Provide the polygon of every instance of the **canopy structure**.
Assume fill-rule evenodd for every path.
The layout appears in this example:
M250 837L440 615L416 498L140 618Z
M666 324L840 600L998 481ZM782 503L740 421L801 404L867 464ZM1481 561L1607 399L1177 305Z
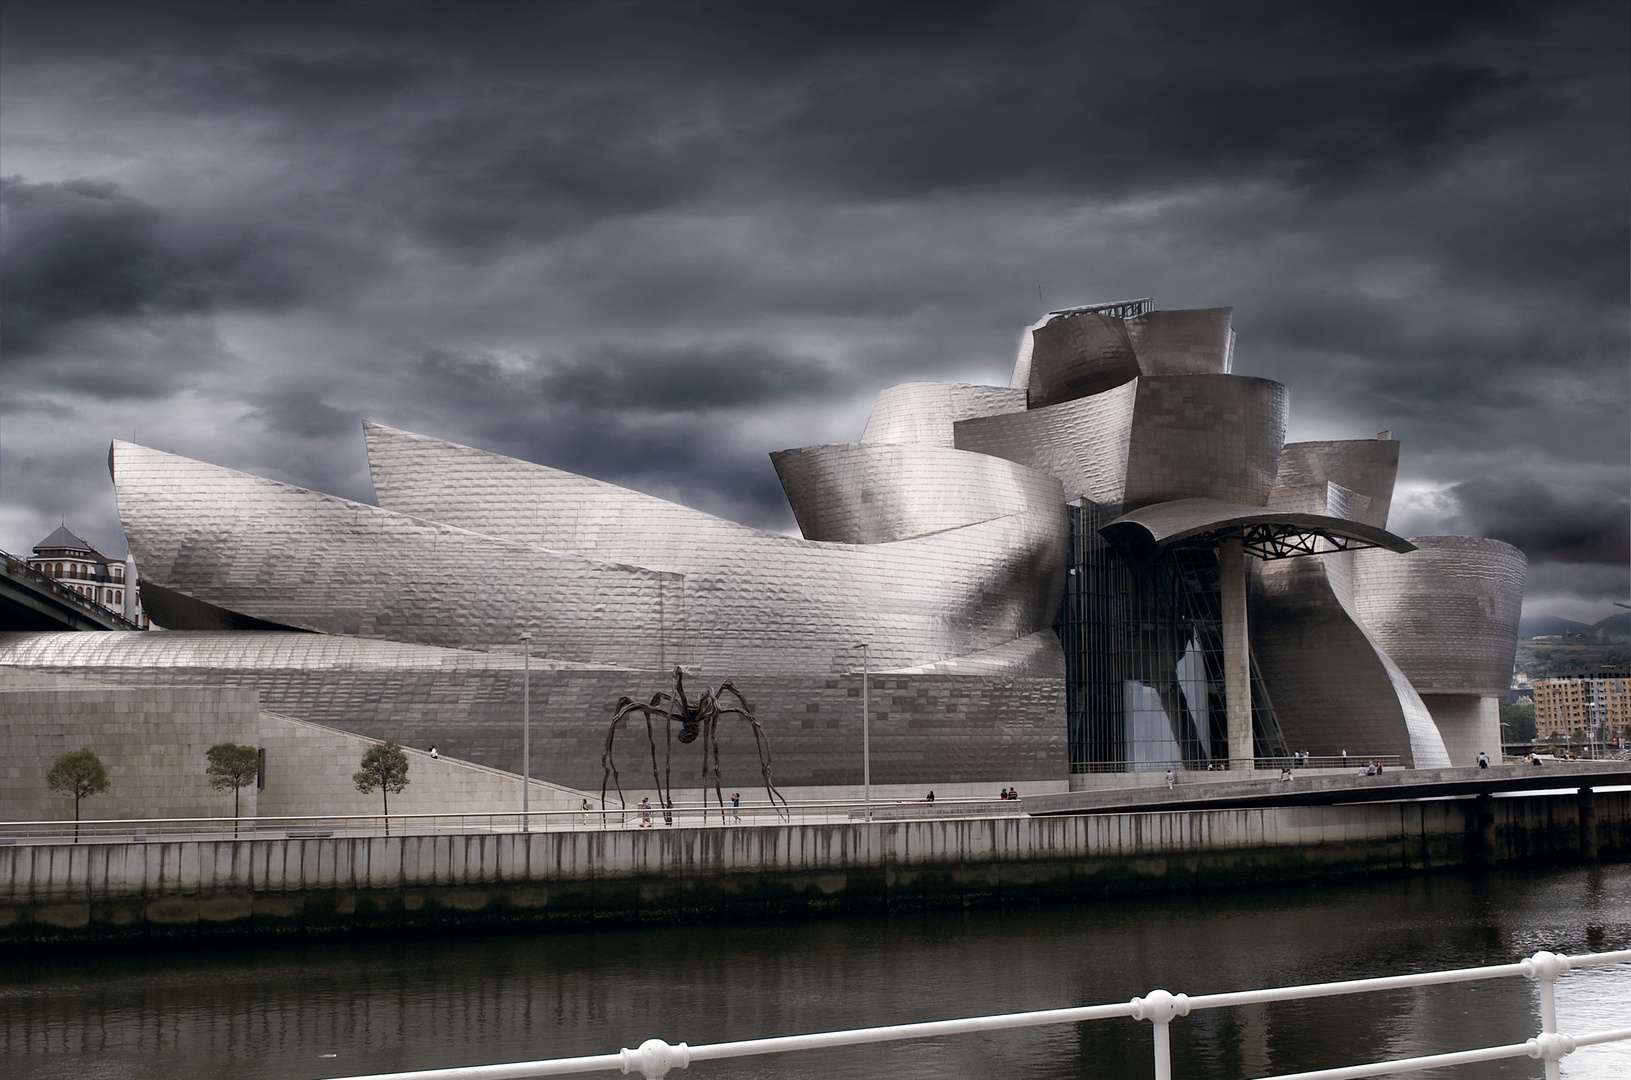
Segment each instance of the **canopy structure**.
M1416 550L1412 543L1381 528L1353 520L1321 514L1231 503L1212 499L1194 498L1158 503L1127 513L1102 527L1100 533L1123 557L1148 561L1166 549L1182 546L1214 546L1227 539L1240 539L1245 552L1266 561L1328 552L1380 548L1402 553Z

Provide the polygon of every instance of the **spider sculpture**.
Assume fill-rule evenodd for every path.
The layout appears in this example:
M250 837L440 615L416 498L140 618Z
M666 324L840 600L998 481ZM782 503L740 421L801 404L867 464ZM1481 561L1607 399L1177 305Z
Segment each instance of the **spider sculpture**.
M603 780L601 800L604 807L608 783L615 785L622 806L626 808L618 771L613 760L613 745L619 726L629 717L642 713L646 724L655 787L665 811L673 810L671 764L676 724L680 744L689 744L701 737L702 753L703 805L706 815L708 785L711 779L722 816L724 812L718 738L719 721L726 716L736 715L750 724L758 749L762 776L771 805L788 805L772 781L770 751L767 737L745 698L728 679L720 684L717 692L706 690L692 703L684 689L682 668L674 668L672 693L660 691L643 703L626 696L619 698L608 730L603 757ZM665 729L665 749L660 773L654 732L659 721ZM725 702L728 694L735 704Z

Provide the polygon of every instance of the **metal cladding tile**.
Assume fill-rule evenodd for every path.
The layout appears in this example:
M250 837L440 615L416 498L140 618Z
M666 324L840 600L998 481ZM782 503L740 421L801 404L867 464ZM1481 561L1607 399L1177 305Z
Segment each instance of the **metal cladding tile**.
M894 444L837 444L780 451L770 455L806 540L853 544L876 544L922 536L1007 515L1028 512L1065 514L1063 488L1056 478L1001 458L941 447Z
M1412 537L1418 550L1406 553L1360 551L1351 553L1354 606L1359 618L1422 694L1504 696L1510 684L1526 573L1526 557L1517 548L1497 540L1471 537Z
M1370 499L1330 482L1284 485L1277 481L1270 493L1266 508L1297 513L1307 513L1346 519L1363 523Z
M1056 316L1032 332L1033 346L1027 384L1027 408L1039 408L1097 394L1128 382L1141 374L1125 322L1113 316L1087 312Z
M1058 478L1070 499L1086 497L1104 506L1120 506L1125 486L1137 383L1132 382L1096 395L1028 411L959 421L954 424L957 448L1004 458Z
M1323 754L1396 754L1416 768L1443 767L1450 762L1444 743L1425 704L1393 659L1372 639L1353 612L1346 555L1334 554L1252 563L1248 624L1254 658L1289 748Z
M1228 374L1231 370L1234 338L1231 307L1208 309L1153 310L1127 319L1125 325L1141 373L1145 375Z
M1282 448L1275 484L1276 489L1331 482L1370 500L1356 519L1380 528L1386 527L1397 474L1400 444L1396 441L1377 439L1288 443Z
M1263 507L1276 476L1287 423L1288 399L1284 385L1269 380L1222 374L1143 376L1138 381L1127 455L1123 510L1186 498L1204 498Z
M1025 411L1026 393L1023 386L1013 389L979 385L930 382L913 382L890 386L880 393L860 440L864 443L895 443L955 448L953 426L956 421L974 417Z
M1069 526L1059 505L1043 506L918 538L868 545L819 543L732 526L727 534L704 515L676 508L703 521L689 530L675 516L656 529L643 515L627 512L623 489L590 481L607 492L607 513L598 519L578 486L563 494L559 471L447 442L369 425L370 458L380 499L396 511L523 543L605 558L675 574L661 581L661 606L650 613L668 662L742 664L768 670L780 659L787 671L824 666L856 640L870 640L880 666L906 666L978 652L1051 626L1063 577Z

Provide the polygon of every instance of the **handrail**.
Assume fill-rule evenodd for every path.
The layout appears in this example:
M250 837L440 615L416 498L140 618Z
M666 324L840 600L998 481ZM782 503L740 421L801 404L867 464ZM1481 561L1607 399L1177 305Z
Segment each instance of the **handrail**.
M67 601L100 617L104 617L130 630L143 630L140 625L124 618L122 614L86 598L76 591L64 585L56 578L38 571L24 560L8 552L0 551L0 558L4 559L6 572L13 576L25 579L38 586L43 586L52 592L54 598ZM124 587L123 583L115 583L110 580L108 584L118 587Z
M1397 754L1384 754L1355 751L1344 757L1340 754L1303 756L1296 754L1254 757L1252 767L1258 770L1361 769L1376 760L1389 769L1402 769L1402 756ZM1074 774L1125 773L1158 773L1168 770L1178 773L1193 772L1228 772L1231 765L1227 758L1208 761L1172 759L1168 760L1132 760L1072 762L1069 770Z
M301 839L388 834L429 835L461 832L478 833L713 826L777 823L834 823L875 818L893 821L911 820L914 808L925 818L1015 816L1024 813L1020 800L981 799L895 800L772 803L744 801L741 806L681 802L667 808L655 803L645 809L633 803L623 807L535 810L343 815L261 816L186 818L104 819L0 822L0 845L62 839L120 842L201 839Z
M1523 1042L1267 1077L1260 1080L1346 1080L1519 1057L1544 1059L1547 1080L1558 1080L1560 1058L1584 1046L1631 1039L1631 1026L1570 1036L1557 1030L1554 984L1563 973L1580 968L1631 962L1631 950L1570 956L1543 951L1516 963L1188 997L1158 989L1129 1002L843 1030L692 1046L654 1038L615 1054L355 1076L337 1080L502 1080L613 1071L656 1079L696 1062L1123 1017L1152 1022L1155 1080L1171 1080L1170 1021L1201 1010L1521 976L1535 980L1540 986L1540 1033Z

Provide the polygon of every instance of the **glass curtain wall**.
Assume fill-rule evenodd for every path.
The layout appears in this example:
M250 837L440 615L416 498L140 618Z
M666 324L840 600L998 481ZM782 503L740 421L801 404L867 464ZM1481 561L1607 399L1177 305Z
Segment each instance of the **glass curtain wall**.
M1066 656L1068 728L1073 772L1163 771L1169 768L1203 769L1228 765L1226 693L1224 685L1219 581L1215 548L1172 548L1147 565L1122 559L1097 534L1107 518L1099 506L1086 500L1070 506L1072 558L1058 630ZM1283 742L1253 666L1254 751L1259 757L1283 753Z

